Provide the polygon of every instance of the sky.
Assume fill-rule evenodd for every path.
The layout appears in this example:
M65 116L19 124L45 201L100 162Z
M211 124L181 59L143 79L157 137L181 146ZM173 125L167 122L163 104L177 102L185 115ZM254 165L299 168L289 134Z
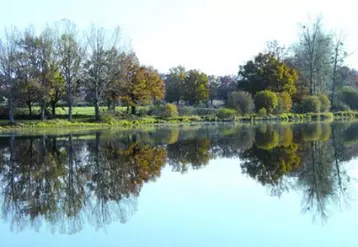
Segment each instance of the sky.
M298 1L276 0L131 0L63 0L59 1L41 0L0 0L1 11L0 16L0 29L3 30L7 26L15 25L21 29L31 24L37 28L41 28L47 23L51 23L64 19L69 19L76 23L80 29L84 29L93 23L109 29L118 26L122 28L124 36L131 45L141 62L146 65L152 65L161 72L167 72L169 68L179 65L183 65L188 69L198 69L206 73L215 75L236 74L240 65L251 59L258 53L263 50L267 41L277 39L280 43L288 45L297 41L299 28L299 24L314 18L319 15L323 15L325 28L330 31L343 32L346 38L345 44L349 53L353 53L347 60L347 65L358 68L358 18L354 0L327 1L319 0L302 0Z

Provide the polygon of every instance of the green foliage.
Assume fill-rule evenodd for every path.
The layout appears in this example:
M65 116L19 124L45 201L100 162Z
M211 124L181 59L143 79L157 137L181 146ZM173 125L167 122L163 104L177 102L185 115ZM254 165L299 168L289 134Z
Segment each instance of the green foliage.
M278 94L278 105L277 109L278 113L286 113L291 111L292 105L292 100L290 95L286 92L281 92L283 93Z
M320 99L316 96L307 96L303 99L302 104L302 111L306 113L311 112L316 113L320 112L321 107L321 103Z
M256 94L255 99L255 105L256 109L266 108L264 109L266 109L268 113L272 113L278 105L278 99L277 95L273 92L268 90L264 90L266 91L261 91Z
M182 97L182 93L181 91L183 87L185 78L186 78L186 72L184 67L183 66L179 66L177 67L171 68L165 80L165 100L168 102L178 102L180 101Z
M228 107L236 109L238 113L243 114L248 114L253 112L254 110L254 102L250 93L241 91L236 91L238 92L233 92L229 93L228 97L228 101L227 103Z
M237 114L236 110L233 109L223 108L221 109L220 109L217 115L218 118L221 119L233 119Z
M189 106L179 107L179 112L181 116L189 116L193 115L204 116L216 116L219 111L219 109L215 108L202 108Z
M259 115L261 116L265 116L267 114L267 110L265 108L261 108L258 112Z
M255 95L258 91L269 90L276 92L286 92L290 95L296 94L296 88L295 83L298 78L298 75L296 71L285 64L277 60L273 55L269 54L264 54L260 53L255 57L253 61L248 61L245 66L240 66L239 76L242 78L239 82L239 88L252 94Z
M177 117L178 115L178 110L177 105L173 104L166 104L164 110L165 108L164 113L164 117L168 118Z
M352 109L358 109L358 95L357 90L352 87L346 86L344 87L343 87L340 93L341 95L341 101L346 104Z
M190 70L187 74L187 76L184 81L183 87L182 88L183 96L183 100L188 102L191 105L196 105L209 99L209 85L208 76L204 73L200 72L196 70Z
M327 95L326 94L322 94L318 96L321 103L320 111L323 112L327 112L329 111L331 107L331 103Z

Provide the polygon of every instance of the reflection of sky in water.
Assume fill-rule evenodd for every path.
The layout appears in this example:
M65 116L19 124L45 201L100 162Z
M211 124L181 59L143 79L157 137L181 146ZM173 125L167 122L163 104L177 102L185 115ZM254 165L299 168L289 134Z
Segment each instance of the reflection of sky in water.
M218 159L210 161L209 165L199 170L191 170L183 175L177 172L172 172L170 167L163 168L161 177L155 182L150 182L144 185L138 199L138 207L136 212L125 225L117 221L109 225L104 229L95 230L94 226L84 225L83 231L72 235L51 234L48 228L42 227L38 233L28 228L19 233L9 231L10 225L6 223L0 225L1 246L136 246L153 246L157 247L178 246L211 246L246 246L272 246L276 247L311 246L358 246L358 240L355 236L358 228L358 205L353 199L358 197L356 191L358 184L354 180L347 192L352 200L349 206L341 209L333 208L330 212L330 217L324 224L318 219L313 223L311 214L301 212L302 198L302 192L298 189L283 193L280 198L270 196L266 188L247 176L241 174L240 163L239 159ZM357 160L352 160L342 165L352 178L358 178L358 171Z

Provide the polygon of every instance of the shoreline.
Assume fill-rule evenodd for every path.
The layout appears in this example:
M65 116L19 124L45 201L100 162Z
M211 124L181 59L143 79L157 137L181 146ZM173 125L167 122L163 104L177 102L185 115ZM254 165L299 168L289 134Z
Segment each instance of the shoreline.
M252 125L266 123L304 123L320 121L329 121L331 122L339 120L352 121L358 118L358 113L354 112L340 112L332 113L328 112L326 113L311 113L301 114L289 113L277 115L267 115L263 116L253 115L222 119L212 116L188 116L171 118L147 117L139 117L135 119L117 119L113 118L96 122L90 119L75 119L71 121L60 119L42 120L18 120L14 126L8 125L0 125L0 131L3 132L15 130L40 129L54 129L59 128L82 129L90 130L93 129L102 129L119 128L128 129L137 128L143 126L155 126L196 124L215 123L227 123L248 124Z

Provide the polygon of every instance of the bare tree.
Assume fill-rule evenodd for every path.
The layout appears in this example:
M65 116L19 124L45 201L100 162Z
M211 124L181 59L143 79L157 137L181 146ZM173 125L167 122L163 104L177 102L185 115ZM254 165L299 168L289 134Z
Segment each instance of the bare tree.
M13 100L14 102L13 91L16 78L15 76L17 64L16 63L16 58L19 51L19 31L14 27L5 30L5 34L4 38L0 43L0 74L2 78L0 88L1 86L1 91L5 92L8 104L8 111L9 123L14 126L15 122L14 117Z
M302 75L308 78L309 86L311 95L323 92L327 87L326 83L331 72L330 65L331 67L331 60L330 60L332 48L331 38L329 34L325 33L322 26L322 18L318 17L313 23L312 25L302 25L302 31L300 34L300 43L295 49L297 64L300 70Z
M344 60L348 55L349 54L345 51L344 42L343 44L344 38L342 32L339 32L341 33L335 35L333 42L332 63L333 67L332 80L332 87L331 100L332 108L335 109L336 107L336 91L339 81L338 71L342 66L344 62Z
M72 119L72 112L74 97L75 87L79 80L82 59L83 59L84 50L81 46L78 37L78 32L76 26L71 22L65 19L61 24L62 29L60 35L58 48L59 54L60 64L60 68L65 81L66 87L66 98L68 105L68 120L71 121Z
M116 74L119 68L118 60L118 56L121 52L120 35L120 29L116 28L111 34L103 28L92 25L86 34L89 55L85 65L85 70L86 84L93 95L93 99L95 108L95 117L96 121L100 120L99 106L104 92L107 87Z

